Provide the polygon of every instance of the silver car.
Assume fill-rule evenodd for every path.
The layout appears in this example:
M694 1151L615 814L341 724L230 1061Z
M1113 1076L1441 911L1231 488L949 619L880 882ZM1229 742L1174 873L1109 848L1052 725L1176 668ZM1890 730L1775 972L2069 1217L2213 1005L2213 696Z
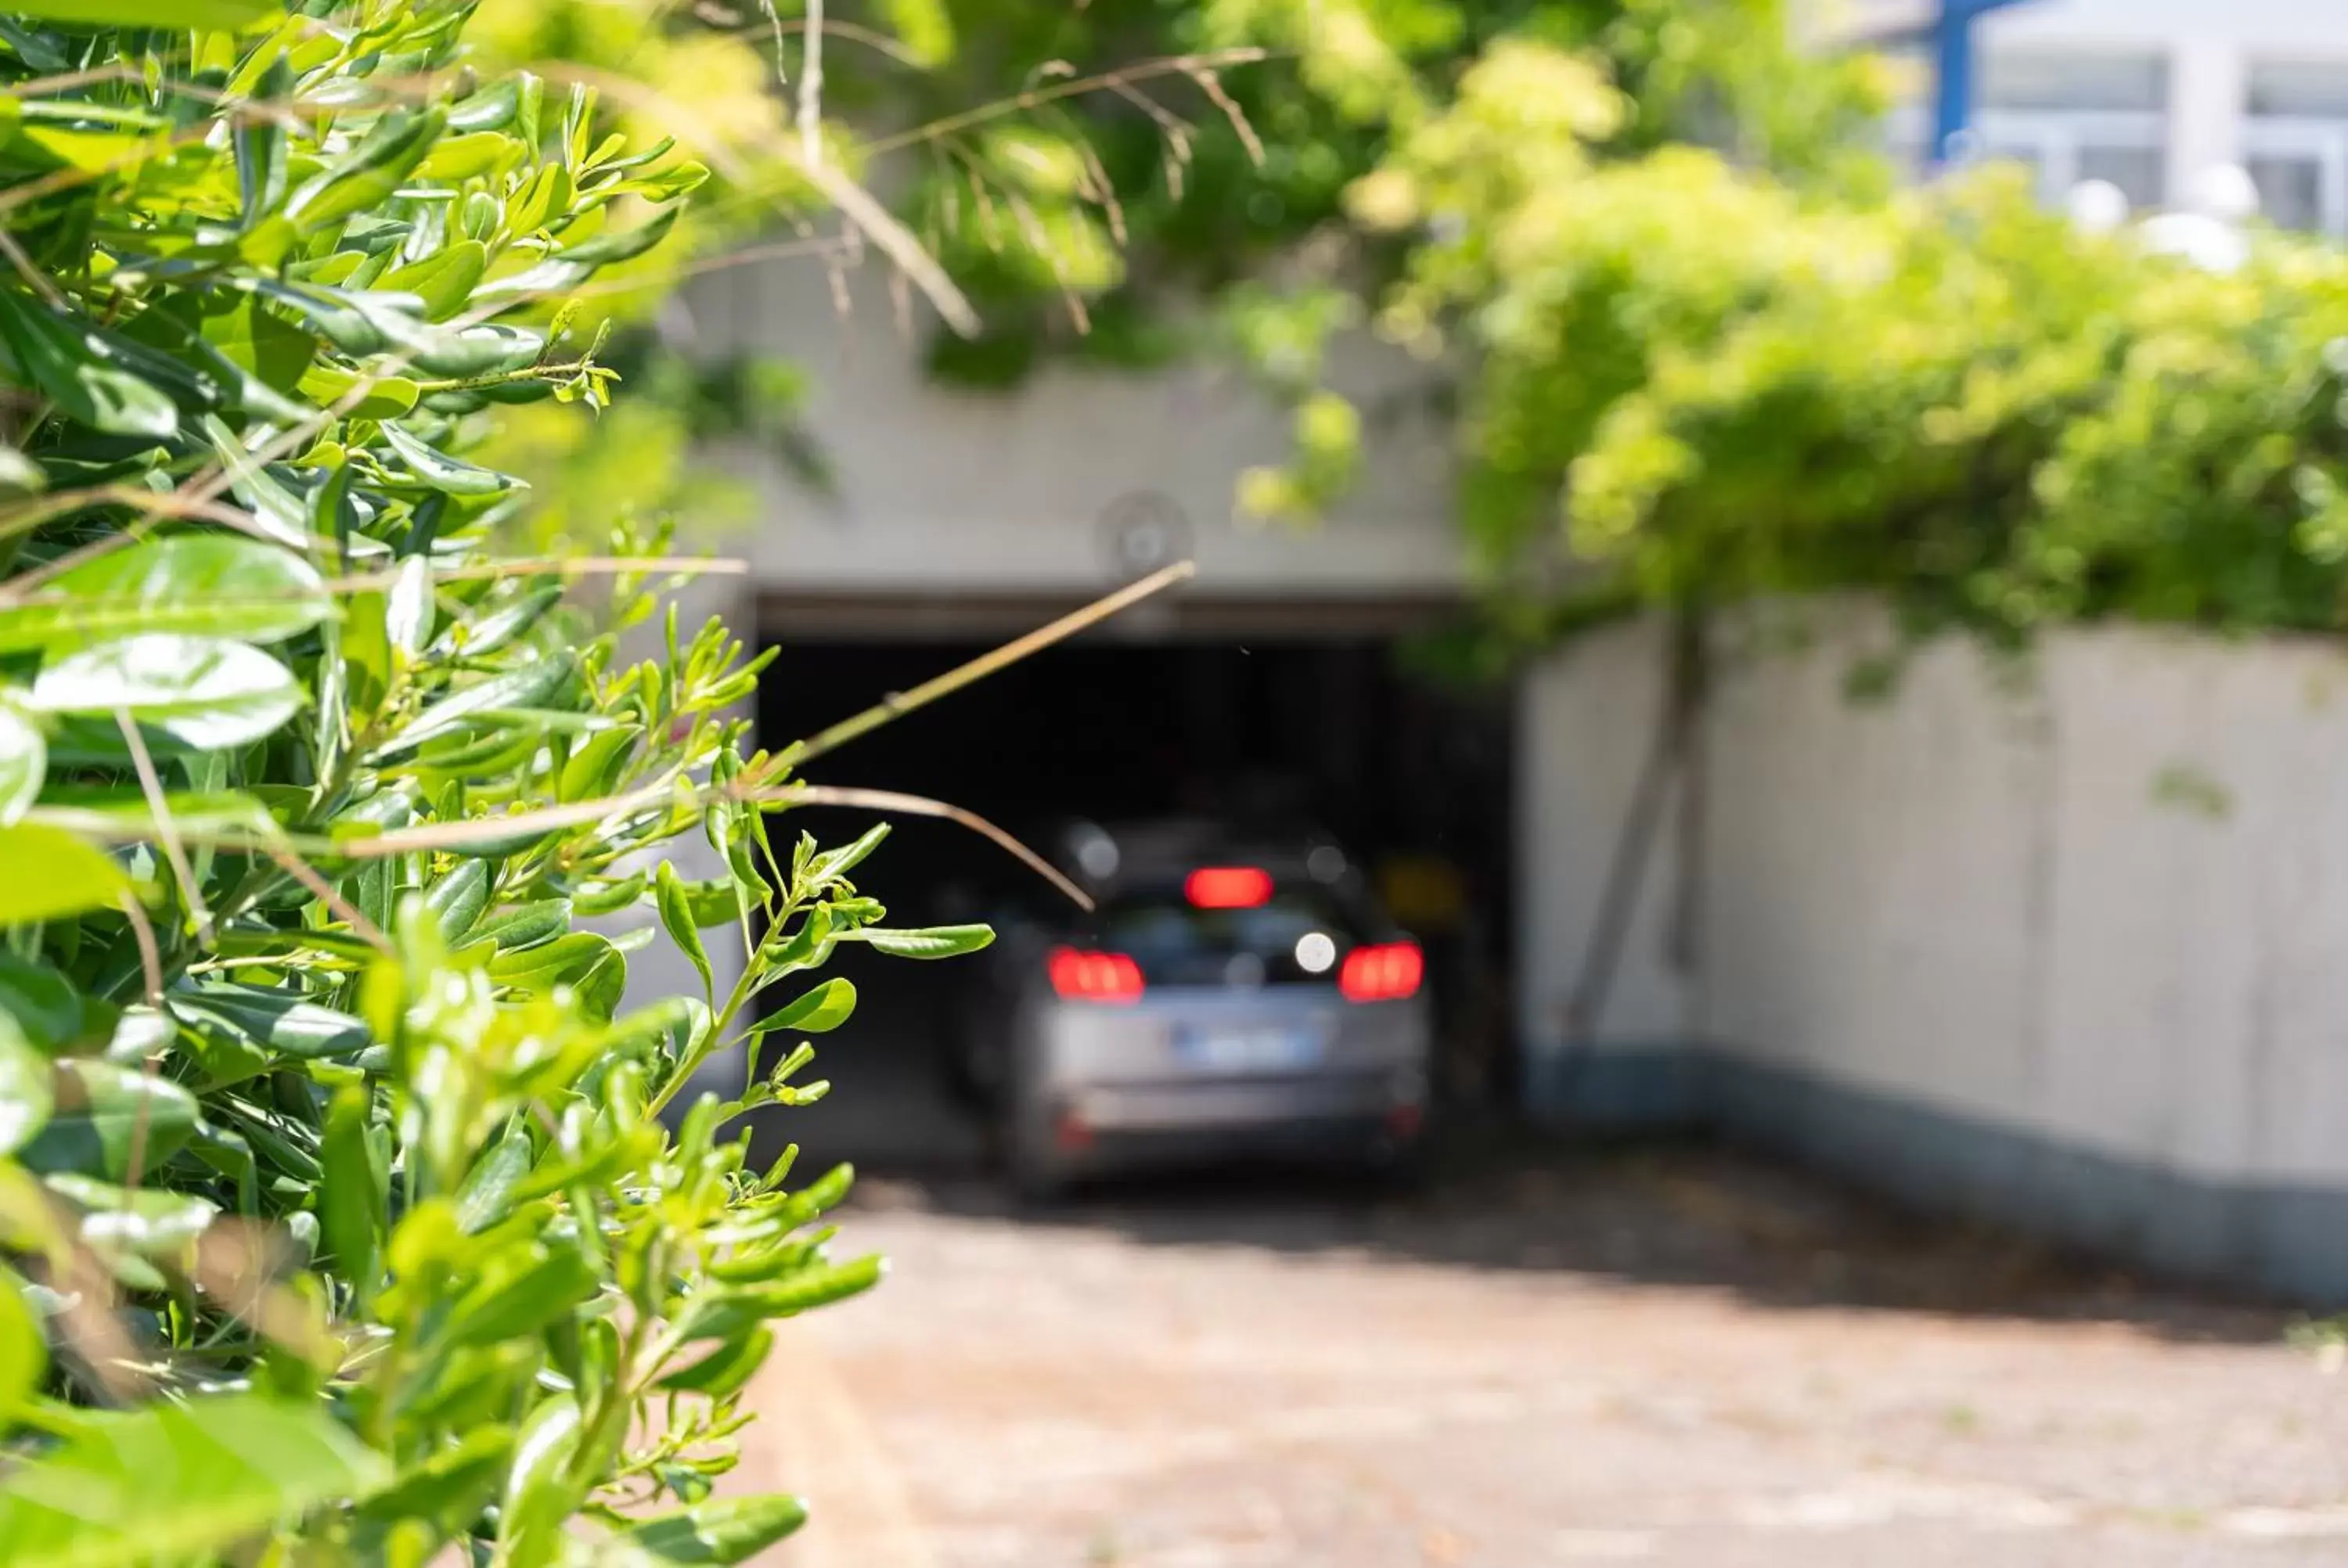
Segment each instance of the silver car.
M1432 1033L1420 948L1390 923L1341 850L1326 840L1271 844L1235 842L1189 824L1080 836L1071 859L1086 873L1099 904L1095 914L1012 923L990 952L984 990L964 1015L963 1071L994 1110L1002 1151L1017 1184L1030 1195L1046 1195L1089 1173L1148 1165L1192 1163L1242 1153L1311 1155L1406 1168L1423 1128Z

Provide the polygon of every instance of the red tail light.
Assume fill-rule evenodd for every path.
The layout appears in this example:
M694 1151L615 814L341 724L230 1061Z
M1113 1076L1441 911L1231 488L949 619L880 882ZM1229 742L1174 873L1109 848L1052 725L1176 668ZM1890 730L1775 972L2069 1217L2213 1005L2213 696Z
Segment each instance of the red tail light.
M1414 943L1401 942L1358 947L1347 954L1338 979L1342 994L1350 1001L1364 1002L1402 999L1416 993L1424 975L1424 958L1420 948Z
M1258 867L1203 867L1189 873L1185 881L1185 896L1193 906L1201 908L1241 908L1260 907L1269 901L1274 888L1271 874Z
M1062 948L1053 949L1047 962L1048 978L1056 994L1065 999L1112 1003L1138 1002L1144 991L1144 980L1138 963L1129 955Z

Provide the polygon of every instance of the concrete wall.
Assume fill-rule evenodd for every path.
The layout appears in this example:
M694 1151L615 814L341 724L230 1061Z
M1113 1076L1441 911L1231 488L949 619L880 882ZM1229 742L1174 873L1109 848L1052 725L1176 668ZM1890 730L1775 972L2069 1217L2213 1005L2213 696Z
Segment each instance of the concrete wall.
M1461 553L1453 531L1447 429L1426 405L1425 368L1362 339L1340 346L1332 381L1358 398L1365 414L1365 469L1356 492L1323 525L1266 524L1233 517L1233 482L1247 466L1283 461L1288 450L1288 416L1231 367L1200 360L1146 374L1049 366L1014 395L959 391L927 381L921 364L926 316L901 326L880 262L850 274L849 311L840 313L819 266L798 260L716 272L698 282L686 301L685 331L709 350L745 344L797 357L813 372L817 390L808 423L837 479L836 497L813 496L755 451L727 455L763 481L770 505L747 546L761 583L802 594L1095 594L1162 563L1122 559L1115 548L1116 518L1142 497L1179 519L1169 551L1198 559L1196 594L1240 598L1441 597L1462 584Z
M1524 682L1522 1025L1537 1087L1552 1109L1609 1118L1717 1117L1938 1204L1974 1207L2189 1269L2246 1276L2312 1296L2348 1297L2348 665L2331 645L2279 640L2235 642L2134 630L2075 631L2048 640L2027 671L1997 664L1961 641L1924 650L1887 702L1853 703L1844 677L1887 641L1875 617L1836 606L1803 612L1810 647L1725 658L1702 727L1702 802L1694 835L1674 811L1596 1051L1569 1071L1560 1008L1588 943L1601 877L1653 723L1663 658L1654 627L1622 627L1555 655ZM1680 897L1693 900L1694 953L1675 967L1662 938Z

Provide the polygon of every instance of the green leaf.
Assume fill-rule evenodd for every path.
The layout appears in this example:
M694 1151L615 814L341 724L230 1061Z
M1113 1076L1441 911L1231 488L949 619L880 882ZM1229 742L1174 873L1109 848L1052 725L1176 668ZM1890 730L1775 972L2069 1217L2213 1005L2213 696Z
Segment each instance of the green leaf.
M525 949L554 939L568 931L572 917L571 901L559 897L541 899L504 910L473 925L465 934L469 944L489 939L501 950Z
M573 932L544 944L522 949L502 951L490 960L488 971L494 981L526 990L547 990L562 982L581 979L615 951L609 939L594 932Z
M83 996L63 972L52 966L0 951L0 1015L15 1027L26 1043L46 1055L55 1056L83 1033L88 1010Z
M551 1558L563 1523L574 1512L584 1492L567 1474L580 1440L581 1413L574 1399L556 1394L538 1405L522 1424L498 1520L498 1540L505 1548L497 1560L541 1564Z
M179 1257L204 1233L219 1212L215 1205L201 1198L174 1192L149 1189L131 1190L80 1173L65 1172L46 1174L43 1184L82 1208L79 1235L89 1245L138 1257Z
M480 129L443 138L432 149L416 171L418 179L458 181L498 171L524 157L526 150L519 141L495 129ZM510 116L514 100L512 86L507 83L502 105ZM451 114L452 124L466 112L461 106ZM476 100L493 97L489 91L476 96Z
M426 896L426 911L433 917L439 937L450 948L458 945L473 928L487 907L492 879L490 866L486 860L469 858L434 884Z
M511 1460L515 1435L505 1428L490 1427L469 1430L449 1447L412 1466L393 1484L363 1504L358 1512L364 1521L386 1522L410 1518L428 1520L446 1533L456 1533L472 1522L494 1495Z
M320 1148L321 1180L319 1216L322 1237L342 1276L353 1282L363 1299L372 1296L378 1273L382 1233L388 1194L383 1173L376 1165L367 1145L369 1095L355 1084L337 1091L327 1111Z
M552 655L514 669L500 671L445 697L426 708L398 736L377 753L379 759L386 759L410 752L426 742L466 728L486 712L534 706L561 685L572 671L568 657Z
M34 1049L10 1021L0 1023L0 1157L13 1154L37 1133L49 1118L53 1102L52 1068L48 1059ZM5 1382L5 1346L0 1344L0 1382Z
M803 880L803 891L811 896L822 892L872 854L891 834L891 825L884 823L877 825L850 844L814 856L808 863Z
M599 1292L602 1278L574 1245L556 1250L533 1248L521 1266L495 1266L484 1272L450 1309L443 1335L449 1345L482 1345L534 1334Z
M527 590L515 600L498 606L475 621L456 623L441 632L433 651L438 653L461 653L469 658L481 658L503 649L541 620L562 597L562 589L556 585L547 585Z
M994 932L986 925L961 925L911 929L893 929L872 927L839 933L843 939L865 941L876 950L889 956L922 959L947 958L983 949L992 943Z
M551 266L585 269L618 263L645 253L660 242L681 217L681 208L670 207L634 230L609 233L556 251L550 259Z
M40 466L15 446L0 444L0 496L25 497L40 493L46 488L46 477Z
M274 732L302 706L304 692L292 672L273 657L243 642L173 633L153 633L110 641L44 666L29 693L28 704L39 712L110 715L122 709L194 751L221 750L243 745Z
M503 1218L510 1206L510 1196L518 1183L531 1170L537 1157L534 1143L526 1127L516 1122L474 1165L456 1196L457 1223L462 1234L476 1235Z
M702 1564L736 1564L747 1561L791 1534L806 1522L807 1509L799 1498L779 1493L710 1500L686 1509L644 1521L630 1530L624 1539L631 1544L667 1563Z
M304 1061L355 1054L372 1041L371 1030L363 1020L291 993L218 982L166 997L166 1008L179 1023L190 1029L222 1031L278 1055Z
M842 976L829 979L752 1024L749 1033L757 1034L784 1030L821 1034L837 1028L851 1016L858 999L854 985Z
M391 645L413 661L420 654L430 637L435 611L429 559L418 554L402 560L395 572L395 580L386 600L385 630Z
M0 700L0 827L15 823L37 799L46 771L46 743L41 729L11 702Z
M251 538L220 534L183 534L153 539L88 561L45 584L36 601L0 608L0 653L36 649L66 651L139 633L191 633L265 642L293 637L333 615L334 603L314 567L285 548Z
M130 1412L88 1414L65 1443L13 1471L0 1497L0 1560L14 1568L144 1568L152 1563L210 1561L226 1553L278 1520L366 1496L391 1479L391 1465L355 1440L317 1402L283 1403L254 1393L153 1403Z
M666 1389L697 1392L717 1400L738 1391L761 1367L771 1351L775 1335L771 1329L760 1325L740 1337L726 1342L694 1364L663 1377L658 1385Z
M228 361L244 370L263 384L289 396L296 392L310 369L318 345L312 335L267 308L258 297L239 298L229 310L203 317L201 333Z
M89 1176L117 1183L128 1179L135 1146L144 1173L157 1170L187 1143L200 1120L196 1101L187 1089L172 1080L101 1060L62 1059L55 1063L54 1109L46 1124L16 1154L20 1163L37 1172Z
M367 389L344 412L351 419L382 420L402 416L415 409L422 390L415 380L395 375L368 376L322 363L311 365L302 376L297 388L303 396L325 406L339 408L364 380Z
M883 0L882 9L891 30L905 48L913 65L931 68L943 64L953 56L955 47L955 31L950 9L944 0Z
M238 32L261 19L278 14L280 7L270 0L11 0L14 14L77 25L160 29L167 31Z
M500 494L521 486L520 479L453 458L394 425L386 425L381 433L417 480L429 488L455 496L477 497Z
M114 907L131 885L119 866L101 851L69 833L39 824L22 822L0 829L0 866L8 873L0 878L0 927L35 923L97 908Z
M698 934L690 900L672 862L662 860L655 872L655 892L659 916L671 938L691 961L704 982L705 996L714 1003L714 976L711 964Z
M47 1361L44 1337L26 1300L27 1282L9 1268L0 1265L0 1433L14 1427L15 1415L37 1388Z
M180 413L170 397L121 363L121 354L90 323L67 320L12 292L0 291L0 338L20 370L68 419L108 434L159 437L176 433Z
M378 281L383 288L412 292L423 302L423 313L427 321L443 321L461 312L489 264L488 248L478 241L466 240L456 242L421 261L393 270ZM503 144L505 138L491 134L490 138Z
M355 147L294 190L284 211L302 233L313 233L360 211L379 208L388 202L405 178L430 150L445 125L445 111L436 108L418 112L396 109L382 115Z
M675 1331L681 1340L734 1337L754 1325L774 1318L790 1317L856 1295L875 1286L885 1272L885 1260L874 1254L845 1264L813 1266L780 1281L742 1287L710 1289L691 1298L676 1315Z

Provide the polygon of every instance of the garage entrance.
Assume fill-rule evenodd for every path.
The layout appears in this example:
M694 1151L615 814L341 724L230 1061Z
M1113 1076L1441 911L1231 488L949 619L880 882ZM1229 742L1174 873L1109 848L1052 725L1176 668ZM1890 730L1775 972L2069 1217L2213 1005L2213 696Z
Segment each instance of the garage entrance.
M1506 693L1462 694L1413 675L1401 653L1403 616L1330 618L1254 606L1242 615L1186 606L1183 617L1101 629L1051 649L860 740L815 765L816 781L921 793L976 811L1041 848L1070 817L1112 822L1176 814L1235 818L1298 815L1324 826L1378 879L1398 919L1426 944L1439 1029L1437 1096L1455 1103L1507 1103L1515 1092L1506 1010L1510 744ZM980 1147L974 1122L946 1112L944 1045L963 986L954 966L883 963L855 952L841 966L864 997L857 1022L818 1059L836 1095L794 1122L811 1154L892 1162L962 1160ZM758 717L762 743L777 747L928 679L1058 613L1056 607L1000 607L973 616L965 605L927 625L919 611L778 606L765 620L781 651L764 680ZM937 924L1049 890L999 849L953 824L908 819L869 868L870 889L891 905L892 924ZM836 826L808 819L829 842L851 830L842 813Z

